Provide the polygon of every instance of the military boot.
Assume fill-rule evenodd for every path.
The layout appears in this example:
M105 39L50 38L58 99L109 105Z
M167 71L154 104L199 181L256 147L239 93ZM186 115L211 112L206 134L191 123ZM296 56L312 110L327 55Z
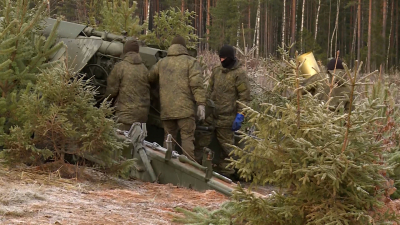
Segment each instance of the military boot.
M199 164L202 165L203 153L200 151L196 149L195 150L194 155L196 156L194 157L195 161Z
M227 166L230 164L230 161L226 159L224 159L214 167L215 172L219 173L220 174L229 178L230 178L235 174L235 170L232 168Z

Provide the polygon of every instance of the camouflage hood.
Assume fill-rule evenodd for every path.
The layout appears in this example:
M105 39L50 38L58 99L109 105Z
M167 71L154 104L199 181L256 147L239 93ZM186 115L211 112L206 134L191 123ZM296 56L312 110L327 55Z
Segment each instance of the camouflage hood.
M123 61L125 61L131 64L141 64L142 62L142 60L139 53L133 52L130 52L126 53L123 57Z
M167 54L169 56L188 55L188 53L187 48L186 48L183 46L179 44L175 44L171 45L168 49Z

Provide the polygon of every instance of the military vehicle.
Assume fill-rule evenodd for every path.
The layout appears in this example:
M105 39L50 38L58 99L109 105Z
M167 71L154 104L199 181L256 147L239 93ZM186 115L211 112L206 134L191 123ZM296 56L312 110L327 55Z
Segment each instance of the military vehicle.
M152 96L152 103L148 124L134 123L129 131L125 131L117 130L116 135L121 138L121 141L129 141L130 145L124 152L125 158L133 158L137 159L137 168L131 172L131 176L141 180L150 182L169 183L179 186L191 188L201 191L212 189L216 190L226 195L230 195L235 186L231 180L213 171L212 162L218 160L218 153L221 149L218 143L215 139L211 145L212 150L208 148L204 148L203 161L201 165L190 160L172 148L172 141L170 135L166 141L167 148L162 147L163 139L164 135L157 105L157 97ZM49 61L53 61L63 59L68 62L68 66L74 72L84 74L88 78L92 78L95 84L98 88L99 94L96 98L100 101L104 98L107 77L115 63L121 60L120 55L122 54L123 44L128 37L100 31L88 26L69 22L61 21L57 31L58 41L64 42L65 46L53 55ZM147 46L142 43L139 52L145 65L149 68L162 58L166 56L166 51L159 49ZM43 34L48 37L57 21L50 18L45 20ZM198 127L202 132L207 131L212 131L213 127Z

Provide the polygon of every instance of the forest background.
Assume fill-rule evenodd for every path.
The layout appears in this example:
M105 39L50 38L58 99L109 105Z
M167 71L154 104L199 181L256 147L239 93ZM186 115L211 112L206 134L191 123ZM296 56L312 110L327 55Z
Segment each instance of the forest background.
M392 72L398 68L399 60L399 26L399 9L400 1L392 0L254 0L138 0L135 12L140 24L146 24L146 28L151 31L154 27L154 15L171 7L180 9L182 12L187 10L195 12L191 22L200 40L198 44L198 50L217 50L224 44L230 44L240 48L245 54L253 48L255 50L253 55L263 57L280 56L277 48L295 43L290 52L293 57L295 52L304 53L312 50L316 58L324 63L330 58L335 57L336 50L340 50L340 56L352 67L355 60L364 61L363 71L370 72L379 69L383 71ZM95 25L100 23L101 18L95 18L94 22L90 21L91 15L98 15L102 7L103 1L95 0L49 0L49 11L52 16L63 15L67 21ZM135 2L130 0L129 5ZM146 32L145 28L142 33Z

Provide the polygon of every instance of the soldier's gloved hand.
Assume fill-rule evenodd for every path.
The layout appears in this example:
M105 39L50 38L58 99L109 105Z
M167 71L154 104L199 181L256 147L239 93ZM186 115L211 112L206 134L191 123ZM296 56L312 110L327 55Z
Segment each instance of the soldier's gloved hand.
M232 131L236 131L240 129L243 121L244 121L244 115L240 113L237 113L237 114L232 126Z
M205 106L203 105L199 105L197 109L197 114L199 121L203 121L205 118Z

